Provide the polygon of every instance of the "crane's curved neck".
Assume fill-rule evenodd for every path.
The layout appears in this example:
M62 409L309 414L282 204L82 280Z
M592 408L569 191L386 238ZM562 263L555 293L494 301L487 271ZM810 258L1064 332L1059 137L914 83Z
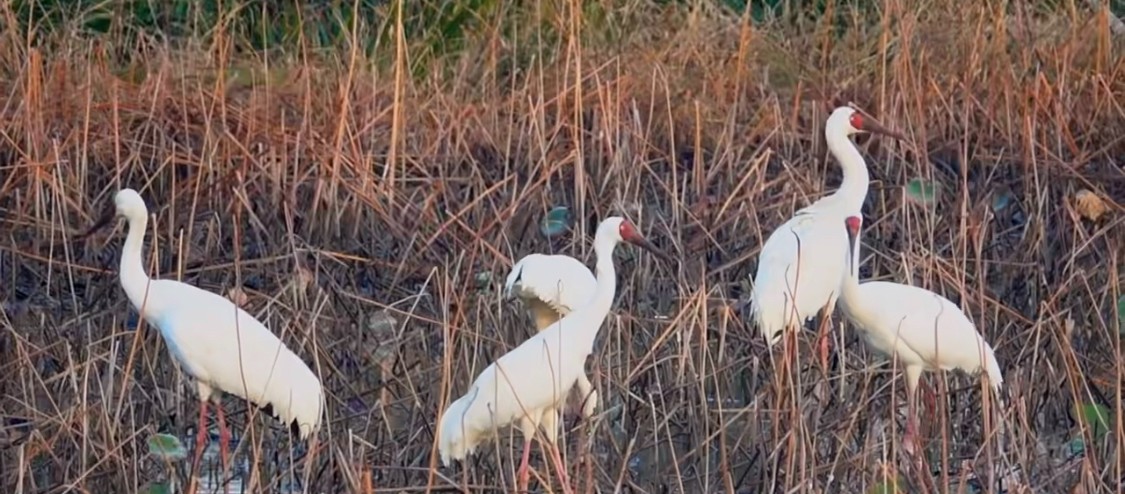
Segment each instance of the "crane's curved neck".
M128 217L128 233L122 250L120 264L120 279L122 286L130 300L139 311L146 305L146 295L149 279L144 269L142 256L143 242L147 227L147 214L139 214Z
M612 305L616 290L616 274L613 257L617 242L608 237L600 236L595 239L594 249L597 259L595 269L597 283L594 295L588 305L579 310L585 313L588 317L582 328L582 348L588 348L592 351L594 341Z
M843 170L843 179L840 188L833 194L842 204L842 211L847 212L858 212L861 208L868 191L870 179L868 169L862 156L843 129L832 127L827 127L825 132L827 144L830 151L840 164Z

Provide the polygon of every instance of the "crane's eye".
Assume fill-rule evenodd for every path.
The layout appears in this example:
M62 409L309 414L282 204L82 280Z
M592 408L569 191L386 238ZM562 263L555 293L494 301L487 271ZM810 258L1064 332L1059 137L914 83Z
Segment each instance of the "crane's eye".
M861 114L856 112L851 115L849 121L850 125L854 128L858 130L864 130L864 120Z

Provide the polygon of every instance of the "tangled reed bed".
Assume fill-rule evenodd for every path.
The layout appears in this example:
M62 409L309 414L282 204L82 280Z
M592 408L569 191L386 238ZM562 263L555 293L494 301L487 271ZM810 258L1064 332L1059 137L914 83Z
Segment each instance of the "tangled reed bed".
M817 23L751 25L716 11L634 6L614 13L620 25L638 26L612 44L598 44L579 11L560 9L558 39L530 48L492 33L419 76L405 41L382 50L398 54L384 67L352 54L261 57L235 53L220 35L210 48L136 46L137 59L125 71L106 47L75 42L5 44L0 72L4 95L0 150L0 301L0 413L35 425L25 443L0 453L6 492L130 492L170 471L145 453L148 434L191 428L197 402L154 331L137 322L114 276L122 230L73 242L123 186L140 190L156 219L145 247L151 273L231 295L268 324L321 374L328 397L327 453L318 458L309 492L417 491L426 488L509 489L517 440L504 436L467 465L433 472L436 416L486 365L532 332L522 307L501 300L500 285L512 261L530 252L562 252L590 262L593 225L608 214L623 214L683 262L668 267L643 254L620 254L617 302L589 364L604 412L589 425L567 421L564 454L581 489L692 492L863 492L893 477L918 493L968 483L991 492L1113 492L1125 476L1121 351L1122 205L1125 200L1125 64L1103 14L1067 18L933 1L923 10L890 1L881 16L836 29ZM823 122L832 103L849 100L910 136L905 144L859 136L874 181L865 207L864 276L916 283L958 301L996 348L1006 377L1006 406L996 410L970 378L928 376L935 395L925 405L930 445L925 475L894 455L902 397L899 385L845 324L836 323L833 373L827 378L804 357L794 402L777 395L769 352L738 311L764 237L797 209L836 187L840 174L823 146ZM250 413L231 417L251 443L241 453L263 459L290 445L279 427ZM545 240L536 224L549 208L562 204L575 213L572 234ZM1103 438L1074 410L1097 403L1113 414ZM252 492L276 490L280 474L265 460L249 477ZM915 178L936 186L933 204L910 202L902 187ZM1076 195L1087 189L1108 212L1091 220ZM391 331L374 331L369 319L384 309L399 322Z

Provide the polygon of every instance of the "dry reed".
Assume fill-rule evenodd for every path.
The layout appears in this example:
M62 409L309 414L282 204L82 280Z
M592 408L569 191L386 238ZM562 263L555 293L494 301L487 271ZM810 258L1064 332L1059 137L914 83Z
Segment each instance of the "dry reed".
M607 214L625 214L683 263L668 267L643 254L621 254L617 300L589 365L604 403L592 424L567 419L564 454L580 492L864 492L896 475L910 492L1002 492L1115 492L1125 476L1121 317L1114 309L1121 294L1125 191L1125 61L1104 14L1044 15L1008 3L888 0L874 19L853 10L844 28L820 21L756 23L708 7L658 7L635 1L592 20L589 11L552 3L533 13L555 36L540 36L533 22L476 32L463 51L415 65L410 42L397 34L377 50L393 62L373 64L362 51L264 56L237 52L220 30L208 46L138 45L141 60L123 71L107 46L63 39L33 43L7 35L0 49L0 302L0 415L27 418L35 429L22 445L0 452L0 485L5 492L133 492L167 470L145 453L148 434L192 427L197 398L173 365L157 333L137 321L114 277L122 230L72 243L123 186L140 190L155 219L145 247L150 273L223 293L239 287L259 316L324 376L330 414L309 492L415 492L430 489L510 489L519 440L506 435L465 465L433 471L436 414L491 361L532 332L521 306L500 301L500 283L514 259L531 252L563 252L591 262L592 227ZM832 373L824 377L804 348L793 395L777 395L771 357L738 312L764 238L793 211L836 187L841 173L823 146L823 123L832 102L851 101L910 136L905 144L860 136L874 182L865 207L864 275L925 286L958 301L996 348L1006 377L1005 407L988 409L976 381L957 375L929 375L922 434L931 441L922 471L895 455L904 402L900 382L863 346L849 325L836 323ZM262 460L248 480L253 492L278 490L270 457L289 444L279 426L252 413L230 416L237 430L251 429L240 453ZM555 204L575 211L574 233L551 243L538 234L537 220ZM1075 406L1098 403L1113 412L1109 434L1099 441L1078 423ZM938 184L935 205L907 201L902 186L916 177ZM1109 210L1096 221L1085 220L1073 203L1080 189L1097 194ZM399 322L393 331L373 334L366 321L383 308ZM1071 451L1074 436L1088 442L1082 455ZM228 398L233 413L246 407Z

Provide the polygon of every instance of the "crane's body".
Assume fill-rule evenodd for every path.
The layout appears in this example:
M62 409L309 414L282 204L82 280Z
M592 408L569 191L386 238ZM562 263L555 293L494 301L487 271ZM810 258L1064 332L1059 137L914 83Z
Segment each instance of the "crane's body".
M965 314L957 305L943 296L917 286L881 281L873 281L851 285L855 292L842 291L841 306L845 314L861 328L861 333L866 343L883 355L894 357L908 368L907 375L918 375L924 370L960 370L972 373L985 370L994 386L1002 384L1001 372L992 349ZM879 307L874 310L866 305L870 301L876 301Z
M771 346L780 340L785 330L794 330L822 310L826 319L821 330L821 358L823 365L827 365L827 322L838 298L839 288L847 270L848 236L839 226L846 217L859 214L868 190L869 176L865 162L848 136L866 130L901 139L901 134L886 129L876 122L847 107L838 107L830 116L824 129L828 148L843 168L843 182L837 191L800 210L771 234L762 248L751 294L751 317L759 332Z
M772 344L780 339L784 329L799 326L825 308L830 309L846 267L847 236L837 228L845 216L831 206L837 198L829 196L814 204L801 210L775 230L762 247L752 295L752 317L762 335Z
M571 312L589 302L597 287L597 281L594 275L583 263L572 257L560 255L528 254L515 264L507 278L505 287L508 295L520 298L528 307L535 322L537 331L542 332ZM578 376L575 388L583 401L582 416L588 418L594 414L598 400L597 392L593 387L587 375L583 372Z
M496 435L498 428L513 424L518 426L524 438L524 447L517 480L521 491L526 489L530 443L537 429L542 428L546 439L552 445L552 455L565 491L569 491L567 477L557 449L553 445L556 438L559 412L570 390L584 373L585 360L592 351L594 342L612 304L616 286L616 276L612 255L617 244L624 240L652 251L665 259L669 258L648 243L626 219L611 216L600 224L594 241L597 260L596 287L588 303L578 307L501 357L479 374L465 394L453 402L442 412L439 427L439 450L444 466L455 460L462 460L486 440Z
M850 272L843 283L840 298L841 308L847 317L858 329L867 343L878 352L898 361L904 366L907 385L909 413L903 447L912 454L916 432L915 395L923 370L960 370L970 373L985 372L994 392L998 392L1004 380L993 350L962 310L950 300L931 291L915 286L882 281L860 283L858 279L859 230L860 220L857 216L845 219L847 226L845 233L855 239L849 241Z
M578 341L578 336L563 328L565 323L600 326L602 321L597 319L597 311L572 313L578 317L563 320L530 338L498 359L479 374L465 394L449 405L442 415L441 430L441 452L443 464L449 465L450 460L460 460L475 451L476 446L496 433L497 428L509 424L518 424L526 439L533 436L545 415L557 413L571 389L584 369L585 359L592 350L592 341ZM544 427L545 436L552 443L558 430Z
M258 320L224 297L178 281L150 279L144 269L142 259L143 240L147 226L147 209L139 194L130 189L122 189L115 197L117 214L127 219L129 228L120 263L120 282L129 300L147 322L158 329L170 352L186 374L195 380L200 399L200 425L196 457L201 453L206 430L206 409L208 401L215 401L220 428L220 447L225 464L227 433L220 400L222 392L230 393L268 410L285 424L301 439L306 439L320 427L324 398L320 381L307 365Z

